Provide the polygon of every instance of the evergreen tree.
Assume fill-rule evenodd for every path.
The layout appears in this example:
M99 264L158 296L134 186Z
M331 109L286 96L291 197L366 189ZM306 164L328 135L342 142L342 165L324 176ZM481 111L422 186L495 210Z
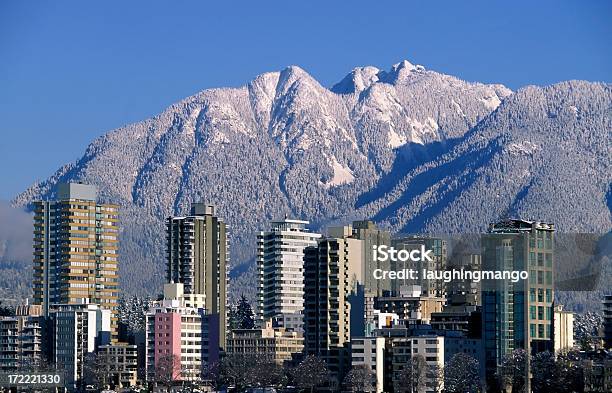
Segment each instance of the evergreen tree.
M235 308L230 306L228 311L229 319L229 323L230 329L253 329L255 326L254 313L248 301L243 294L240 299L235 307Z
M445 366L444 371L444 386L445 392L452 393L476 393L480 392L479 362L475 358L463 353L456 353Z
M13 316L14 314L14 310L12 307L8 306L4 306L2 305L2 301L0 301L0 316Z

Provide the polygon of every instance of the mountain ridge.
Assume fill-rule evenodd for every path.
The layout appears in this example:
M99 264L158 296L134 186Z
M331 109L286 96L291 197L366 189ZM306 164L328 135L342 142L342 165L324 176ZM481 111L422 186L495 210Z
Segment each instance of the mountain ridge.
M52 197L55 184L64 181L82 181L98 185L102 201L112 201L121 205L122 286L130 293L155 291L159 288L163 263L163 219L169 215L186 213L190 202L200 200L217 204L220 216L230 224L233 264L237 266L253 260L255 231L266 228L269 220L288 215L312 220L314 229L356 218L374 217L380 225L395 231L439 231L445 224L450 231L477 231L504 213L559 217L562 228L580 228L576 218L564 219L548 208L538 207L534 196L552 186L549 178L572 158L562 157L563 165L534 166L552 158L558 145L585 154L585 162L576 165L587 172L596 171L595 186L583 185L594 197L577 195L574 202L564 200L562 195L549 202L553 209L574 204L595 223L586 229L604 230L610 223L609 208L604 215L598 199L603 188L609 190L609 179L602 175L609 167L609 153L611 86L603 83L565 82L548 87L525 87L514 93L503 86L467 82L417 66L405 61L384 72L374 67L358 67L328 90L298 66L259 75L242 87L203 90L174 104L152 118L113 130L93 141L79 160L61 167L49 179L35 184L14 199L15 206L28 206L33 200ZM575 134L573 127L580 126L584 137L576 134L575 145L562 136ZM499 198L486 193L486 184L499 188ZM542 131L558 130L558 138ZM467 216L465 223L456 217Z

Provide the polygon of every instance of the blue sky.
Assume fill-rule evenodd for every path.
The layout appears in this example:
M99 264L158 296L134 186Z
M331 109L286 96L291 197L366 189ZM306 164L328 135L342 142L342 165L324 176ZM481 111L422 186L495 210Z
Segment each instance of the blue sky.
M370 65L386 68L403 59L468 80L503 83L513 89L530 84L546 85L570 78L612 82L612 1L527 1L498 2L490 1L445 2L429 1L182 1L121 1L83 2L1 1L0 9L0 199L10 199L35 181L49 177L60 165L76 160L93 139L111 129L155 115L172 103L205 88L242 85L260 73L280 69L292 64L299 65L328 87L338 81L355 66Z

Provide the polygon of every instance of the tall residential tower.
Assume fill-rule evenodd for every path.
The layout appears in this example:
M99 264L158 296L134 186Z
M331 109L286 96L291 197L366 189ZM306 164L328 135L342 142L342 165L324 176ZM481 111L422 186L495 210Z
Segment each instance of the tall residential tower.
M316 245L321 235L309 232L307 228L308 221L285 219L280 221L272 221L270 231L260 232L257 237L257 262L259 281L258 317L260 325L264 327L264 320L273 319L275 325L302 332L304 301L304 281L303 266L304 248Z
M96 201L98 192L94 186L74 183L58 185L56 201L34 201L34 272L33 277L34 303L42 305L43 313L47 317L53 304L98 304L103 309L111 310L111 330L116 333L117 318L116 314L118 295L118 206L111 204L100 204Z
M364 261L363 240L352 237L352 227L346 226L329 229L329 236L318 240L317 245L305 249L304 265L305 291L304 320L305 354L314 355L325 361L332 377L333 383L341 383L351 364L350 344L351 336L363 336L363 329L355 328L364 325L363 295L363 279L362 274Z
M219 314L219 347L225 348L227 317L227 305L229 250L227 228L226 224L216 216L214 206L201 203L194 203L191 207L191 212L189 216L168 217L167 222L167 283L182 283L186 294L205 294L205 306L207 314Z
M527 271L530 278L516 282L509 280L482 280L482 316L485 363L487 377L493 376L502 362L504 357L516 349L524 349L530 354L553 349L553 307L554 225L540 222L535 222L515 219L502 221L491 225L488 234L482 236L482 268L486 271Z

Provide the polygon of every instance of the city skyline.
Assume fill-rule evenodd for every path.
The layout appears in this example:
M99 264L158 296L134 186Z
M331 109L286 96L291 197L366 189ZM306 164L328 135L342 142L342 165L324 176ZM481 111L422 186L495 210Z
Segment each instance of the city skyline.
M419 1L283 2L119 1L99 2L0 1L0 202L0 393L27 391L85 393L612 393L612 177L612 40L612 1L425 2Z
M270 230L257 233L259 292L254 311L244 297L230 305L227 301L227 288L232 287L226 271L231 255L224 218L216 216L214 206L199 202L192 203L190 215L166 218L167 273L162 295L139 306L117 307L117 275L94 269L120 266L121 250L116 247L119 204L97 204L97 188L81 183L59 184L55 200L38 202L32 225L38 240L34 244L35 294L33 307L23 300L13 311L4 308L0 317L0 371L16 372L22 366L51 373L72 392L96 388L162 384L168 387L180 385L223 387L236 380L235 373L245 373L240 386L286 386L283 374L299 383L294 371L307 366L305 377L315 377L311 390L331 392L346 388L400 393L405 386L418 393L473 392L462 385L479 386L491 393L510 384L514 388L552 386L540 361L552 355L555 368L569 360L585 374L567 373L567 383L590 388L608 387L605 356L609 338L609 319L588 345L574 337L574 314L555 301L553 272L558 269L553 223L508 218L490 224L487 232L479 235L479 245L471 244L469 236L443 238L392 234L367 221L327 228L325 236L307 231L308 221L287 218L269 223ZM421 269L447 271L460 267L474 272L524 270L526 276L511 282L502 275L487 275L476 287L459 278L457 282L400 279L390 284L368 284L367 276L383 261L391 257L390 270ZM378 260L380 253L369 256L371 249L389 244L396 250ZM454 364L461 361L474 363L471 371ZM594 377L593 370L603 368L603 381ZM77 269L85 267L82 285ZM508 378L509 361L515 371ZM454 372L467 381L454 380ZM607 310L609 297L602 301ZM87 287L87 297L80 296Z

